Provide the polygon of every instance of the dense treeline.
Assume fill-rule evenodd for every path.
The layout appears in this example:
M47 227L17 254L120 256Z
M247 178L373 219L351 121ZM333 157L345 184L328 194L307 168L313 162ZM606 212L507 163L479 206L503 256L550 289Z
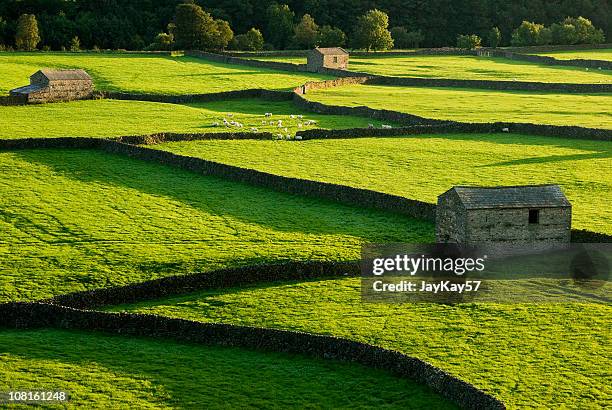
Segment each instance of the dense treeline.
M525 20L549 26L569 16L584 16L604 31L608 39L612 33L612 7L608 0L378 0L284 0L278 2L287 4L295 25L308 13L320 28L325 27L330 36L341 36L339 29L350 37L360 16L369 10L376 8L389 14L389 28L401 27L411 36L417 36L421 46L455 46L459 34L476 34L483 38L489 38L492 27L499 27L502 45L510 44L512 33ZM141 49L153 42L160 32L167 32L169 23L173 21L179 0L0 0L0 44L14 45L18 18L24 14L36 15L43 45L56 49L73 47L77 36L80 47ZM254 27L262 32L266 42L279 43L288 48L290 37L270 30L270 6L275 0L196 0L214 19L227 21L235 34L247 33ZM305 21L306 42L311 22ZM400 35L405 35L399 30L395 30ZM240 41L248 41L242 36Z

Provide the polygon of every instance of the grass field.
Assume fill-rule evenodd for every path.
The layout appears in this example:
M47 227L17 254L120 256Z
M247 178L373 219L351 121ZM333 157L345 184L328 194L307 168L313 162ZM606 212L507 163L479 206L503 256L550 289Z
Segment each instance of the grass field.
M238 348L203 346L168 341L59 330L1 330L0 335L0 354L2 358L0 369L0 390L62 390L71 394L68 407L54 406L58 408L196 408L338 408L373 407L415 409L423 408L452 409L457 408L427 388L410 381L394 377L387 373L358 365L313 359L296 355L257 352Z
M553 57L557 59L588 59L597 60L612 61L612 49L595 49L591 50L579 50L559 51L555 51L532 53L535 54Z
M282 260L359 259L361 245L368 241L432 241L433 225L397 215L350 207L207 177L168 167L89 150L36 150L0 153L0 230L3 234L0 243L0 301L35 299L81 290L138 282L169 275L200 271L230 265L250 264Z
M362 303L360 296L360 279L352 278L298 283L280 283L265 286L209 292L115 308L112 310L129 310L209 322L221 322L313 332L341 336L401 351L423 359L483 389L501 399L511 408L591 408L604 407L611 394L609 369L612 355L609 331L610 306L590 304L550 304L546 305L482 304L439 305L425 304L382 304Z
M490 122L494 121L515 122L526 122L557 125L572 125L612 129L612 95L608 94L578 95L572 94L505 92L485 90L449 88L431 88L361 85L355 85L311 91L305 96L311 100L329 104L348 106L368 106L372 108L395 110L432 118L471 122Z
M83 68L93 77L97 89L106 90L174 94L206 93L254 88L279 89L290 89L306 82L319 79L331 78L311 73L294 73L258 68L217 63L206 60L182 56L170 56L129 53L0 53L0 94L6 94L11 89L28 84L30 75L42 68Z
M612 199L612 148L608 142L587 141L508 134L458 134L407 137L327 140L314 140L298 142L274 141L204 141L167 143L154 147L177 153L255 169L270 173L347 185L384 192L435 203L438 195L455 185L510 185L559 183L573 205L573 227L612 234L612 216L608 209Z
M379 75L400 77L442 78L481 80L529 81L567 83L612 83L612 70L587 70L583 68L573 67L552 66L530 63L502 58L493 58L470 56L428 56L424 55L406 56L392 56L350 57L349 70ZM268 61L282 61L303 64L307 61L305 57L258 57L253 59Z
M299 129L298 124L308 120L313 120L317 123L300 129L317 128L335 129L340 128L367 127L369 122L380 126L381 122L363 117L357 117L313 114L301 111L289 101L268 101L257 99L242 99L184 105L133 101L105 100L85 101L40 105L0 107L0 138L15 138L72 136L109 137L127 135L146 134L165 131L202 133L238 131L251 132L251 127L257 128L257 132L265 131L293 135ZM241 128L222 126L223 119L240 121L245 126ZM281 119L284 126L270 125L268 121ZM300 120L289 118L293 114L303 114L304 118ZM264 118L266 111L274 114L272 118ZM219 122L221 126L214 127L213 122ZM234 114L231 118L226 114Z

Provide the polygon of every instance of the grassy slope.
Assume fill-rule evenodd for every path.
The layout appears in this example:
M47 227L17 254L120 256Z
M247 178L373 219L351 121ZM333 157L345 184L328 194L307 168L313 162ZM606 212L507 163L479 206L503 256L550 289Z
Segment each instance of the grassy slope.
M0 301L41 298L73 291L137 282L174 274L180 274L238 264L249 264L290 259L359 259L361 245L368 241L432 241L433 225L397 215L350 207L202 176L173 168L88 150L38 150L0 153L0 273Z
M569 83L612 83L612 70L587 70L575 67L558 67L517 61L501 58L492 58L469 56L426 56L422 55L408 56L393 56L350 57L349 70L374 74L399 77L444 78L483 80L527 81ZM263 57L254 59L269 61L281 61L302 64L306 62L306 57Z
M274 353L265 353L236 348L192 345L169 341L57 330L4 331L0 332L0 354L2 358L0 369L0 390L6 392L12 389L51 390L64 390L72 395L68 408L201 408L315 407L319 408L367 406L416 409L424 407L444 409L456 407L423 386L359 365L312 359L302 356Z
M28 77L39 69L44 67L63 68L83 68L92 76L98 89L171 94L205 93L253 88L282 89L292 88L311 80L329 78L318 74L304 73L299 74L258 68L223 64L195 58L180 56L176 57L130 53L103 54L89 53L0 53L0 94L6 94L9 90L29 83Z
M218 141L169 143L155 147L173 152L256 169L266 172L347 185L380 191L435 203L438 195L455 185L509 185L559 183L573 204L573 226L612 234L612 216L609 211L609 205L612 201L612 148L609 143L507 134L487 135L457 135L358 139L352 140L315 140L299 142L277 141Z
M183 105L154 103L149 102L108 100L86 101L30 106L0 107L0 138L50 137L65 136L83 136L106 137L152 133L165 131L184 132L206 132L249 131L251 127L256 127L258 131L266 131L285 134L294 134L298 129L298 124L308 119L317 121L317 125L305 126L301 129L367 127L369 122L379 126L382 122L361 117L322 115L302 112L289 101L278 102L255 99L243 99ZM224 116L229 122L233 119L244 124L243 128L213 127L214 122L222 123ZM279 120L283 120L283 128L268 123L262 126L262 120ZM301 120L291 119L289 115L302 113L305 117ZM266 111L274 114L272 118L264 119ZM227 117L228 113L234 114L233 118Z
M307 94L307 99L335 105L352 106L364 105L373 108L395 110L432 118L445 119L470 122L490 122L494 121L525 122L558 125L575 125L600 128L612 128L612 95L606 94L583 95L567 94L515 92L504 92L472 89L403 87L364 85L356 85L312 91Z
M555 51L532 53L535 54L553 57L557 59L582 59L603 60L612 61L612 49L594 49L592 50L577 50L559 51Z
M612 309L605 305L569 304L534 305L475 304L449 305L411 304L384 305L360 302L360 279L339 279L301 283L279 283L274 285L210 292L116 308L115 310L129 310L203 321L222 322L296 330L341 336L398 350L423 359L493 394L507 403L511 408L542 407L595 408L604 406L611 392L609 371L612 354L608 326Z

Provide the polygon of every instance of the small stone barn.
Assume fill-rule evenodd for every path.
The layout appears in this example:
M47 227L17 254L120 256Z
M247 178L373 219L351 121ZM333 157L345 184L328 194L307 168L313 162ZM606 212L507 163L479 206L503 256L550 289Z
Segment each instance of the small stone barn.
M14 89L10 91L11 96L25 97L28 103L42 103L86 99L91 97L93 90L93 82L91 78L84 70L76 69L70 70L42 69L33 74L30 78L30 85Z
M315 72L322 68L343 69L347 69L348 67L349 53L341 47L333 47L331 48L316 48L308 52L307 59L307 67L308 71Z
M438 205L436 211L436 238L439 243L459 243L468 245L487 244L534 244L551 245L569 243L571 226L571 205L558 185L529 185L524 186L490 187L474 187L460 186L454 187L438 197Z

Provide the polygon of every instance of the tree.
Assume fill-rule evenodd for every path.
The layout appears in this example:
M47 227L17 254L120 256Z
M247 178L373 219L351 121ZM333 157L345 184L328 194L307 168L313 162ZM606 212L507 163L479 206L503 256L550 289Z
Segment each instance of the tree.
M72 38L70 42L70 51L75 52L80 51L81 49L80 41L78 37L79 36L76 36Z
M56 15L41 15L39 21L39 27L42 34L44 44L52 49L57 50L61 49L62 46L69 46L71 39L77 34L77 30L75 22L68 18L64 12L61 12Z
M356 48L362 48L368 50L386 50L393 47L393 40L388 29L388 25L389 19L387 14L379 10L375 9L367 12L358 18L353 36L353 41Z
M344 32L340 29L329 25L326 25L321 27L319 31L319 35L318 44L322 47L341 47L345 46L346 42L346 36Z
M555 23L550 26L552 42L555 44L593 44L605 42L605 36L602 30L594 27L591 21L582 17L574 18L568 17L560 23Z
M244 35L246 40L247 47L249 47L245 49L252 51L258 51L263 49L264 42L264 38L261 32L258 29L252 28Z
M175 29L175 37L178 47L186 49L194 49L201 48L208 39L205 38L207 34L210 34L211 29L214 25L214 21L211 16L207 13L198 5L191 3L183 3L176 6Z
M393 27L390 31L391 35L393 39L395 48L401 49L414 48L418 48L420 43L423 41L423 36L421 30L415 31L407 31L406 27L401 27Z
M551 30L544 27L544 25L526 21L523 21L519 27L513 31L511 41L512 46L518 46L541 45L550 43L552 39Z
M213 49L225 49L233 38L234 34L228 22L224 20L217 19L213 22L216 26L216 35L213 35L212 40Z
M0 15L0 45L4 45L4 44L8 43L8 38L7 34L8 28L8 24L6 20L4 20Z
M498 47L501 41L501 32L498 27L494 27L489 31L488 36L488 44L489 46L494 48Z
M206 12L198 5L191 3L182 3L177 6L176 10L175 25L173 30L177 46L186 49L193 49L216 50L225 48L233 37L233 32L228 22L220 19L214 20L210 14Z
M310 49L315 47L317 45L319 38L319 28L315 21L309 14L305 14L302 18L300 22L296 25L294 30L295 34L295 39L298 45L304 48Z
M266 37L276 48L281 49L286 48L294 34L294 14L286 4L280 5L276 3L272 3L266 11Z
M162 32L158 33L154 40L145 50L153 51L157 50L166 51L172 50L174 42L174 36L171 34Z
M17 24L17 30L15 38L17 48L23 50L30 51L35 50L40 41L40 39L37 21L35 15L31 14L22 14L19 18Z
M458 35L457 40L457 47L463 49L470 50L481 46L481 38L474 34L470 35Z

